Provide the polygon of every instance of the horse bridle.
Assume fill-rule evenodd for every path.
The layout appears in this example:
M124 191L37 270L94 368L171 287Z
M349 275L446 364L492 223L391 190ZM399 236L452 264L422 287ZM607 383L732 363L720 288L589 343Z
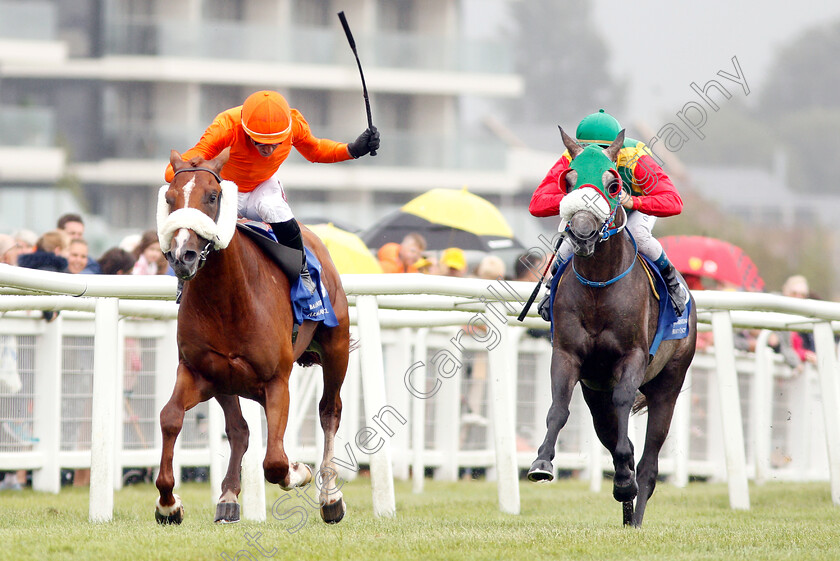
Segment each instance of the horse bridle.
M187 168L183 168L174 172L174 176L180 173L187 172L204 171L212 174L218 183L221 184L222 180L220 176L216 171L209 168L199 167L191 167Z
M572 267L577 279L583 284L590 287L601 288L608 286L620 280L630 272L634 266L638 256L638 247L635 239L628 229L627 231L634 248L634 257L628 268L617 276L607 281L591 281L582 276L576 269L572 257ZM609 225L613 223L619 206L616 206L607 218L600 229L595 232L583 241L587 241L596 236L600 237L597 243L606 241L612 236L624 230L626 226L627 220L626 215L624 224L610 229ZM568 223L565 230L571 233Z
M221 187L222 180L221 176L213 169L202 167L189 167L187 168L183 168L174 172L173 178L180 173L187 172L193 172L202 171L211 173ZM198 255L199 263L199 269L204 265L207 257L212 250L213 242L208 240L207 243ZM221 203L217 207L217 213L214 219L214 222L218 222L221 209ZM222 194L220 190L219 197L221 198Z

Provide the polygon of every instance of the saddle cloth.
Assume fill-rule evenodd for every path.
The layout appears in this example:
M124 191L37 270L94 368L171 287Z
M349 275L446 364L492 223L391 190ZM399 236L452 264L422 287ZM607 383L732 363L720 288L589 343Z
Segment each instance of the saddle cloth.
M321 280L322 267L316 256L309 248L305 248L307 266L317 290L311 294L300 279L300 252L278 243L270 227L260 222L249 221L237 223L237 227L242 233L250 238L280 267L290 280L291 288L290 293L295 325L300 325L305 320L322 321L326 327L334 327L338 325L338 321L330 301L326 288Z
M639 253L638 258L645 269L650 281L649 285L659 302L659 312L656 333L650 347L649 352L650 357L654 356L662 341L667 340L681 339L687 337L689 333L688 319L690 314L692 303L691 298L686 302L686 306L682 315L678 317L670 302L667 286L658 269L647 257ZM554 327L553 311L554 307L554 300L556 289L572 258L565 263L561 263L551 282L550 295L551 324L552 338ZM679 279L688 293L688 289L683 279Z

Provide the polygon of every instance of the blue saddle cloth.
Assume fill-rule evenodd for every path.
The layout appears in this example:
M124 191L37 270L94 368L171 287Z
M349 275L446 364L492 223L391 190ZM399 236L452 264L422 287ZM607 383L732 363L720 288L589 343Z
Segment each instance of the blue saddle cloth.
M687 301L685 309L682 315L678 318L670 300L667 285L662 277L661 273L651 260L639 252L639 256L643 258L648 266L648 270L653 277L659 299L659 313L656 333L649 349L649 355L653 358L662 341L680 339L687 337L689 333L688 319L690 315L692 303L691 298ZM554 321L553 316L555 292L563 273L573 259L560 265L551 282L550 289L550 307L552 315L551 328L553 338ZM684 287L688 290L683 280L682 282Z
M304 320L322 321L326 327L335 327L339 324L331 303L326 288L321 280L322 270L322 265L315 255L310 249L305 247L305 252L307 264L312 280L318 289L310 294L299 276L291 287L290 294L295 324L301 325ZM277 243L276 237L270 228L258 222L245 223L250 229Z

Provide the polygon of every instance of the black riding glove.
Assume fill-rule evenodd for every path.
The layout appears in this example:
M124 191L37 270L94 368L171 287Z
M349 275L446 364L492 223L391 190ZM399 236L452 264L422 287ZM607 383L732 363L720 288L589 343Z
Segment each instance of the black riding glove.
M348 144L348 153L354 158L358 158L379 149L380 143L380 134L375 126L372 126L367 129L354 141Z

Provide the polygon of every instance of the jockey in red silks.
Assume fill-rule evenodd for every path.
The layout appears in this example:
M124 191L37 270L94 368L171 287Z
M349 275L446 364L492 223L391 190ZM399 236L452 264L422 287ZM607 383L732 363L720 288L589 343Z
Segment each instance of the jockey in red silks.
M639 251L657 265L666 282L673 306L678 316L682 315L687 299L687 294L679 282L676 272L658 240L654 238L651 232L657 218L676 215L681 212L683 203L671 180L654 159L645 144L637 140L627 138L618 156L616 166L624 187L619 201L628 214L626 227L636 240ZM559 182L560 174L569 167L571 156L567 150L550 170L533 194L529 207L531 214L538 217L555 216L559 214L559 204L565 193L565 186ZM605 148L615 140L622 128L617 120L602 110L584 117L576 129L577 142L582 145L595 144ZM558 259L564 263L571 257L573 250L570 240L564 240L558 251ZM548 321L550 313L547 294L539 305L540 314Z
M196 145L181 155L185 162L197 156L207 160L215 158L226 148L230 147L230 157L221 171L221 179L235 183L238 190L238 214L246 218L269 223L279 243L297 250L302 253L301 280L312 294L316 288L308 271L300 228L286 199L286 195L277 172L293 147L311 162L332 163L361 157L380 147L380 136L375 126L368 128L352 143L343 143L314 137L302 114L289 106L285 98L276 91L259 91L249 96L243 104L220 113L208 127ZM168 183L172 181L174 174L171 164L166 169L165 178Z

